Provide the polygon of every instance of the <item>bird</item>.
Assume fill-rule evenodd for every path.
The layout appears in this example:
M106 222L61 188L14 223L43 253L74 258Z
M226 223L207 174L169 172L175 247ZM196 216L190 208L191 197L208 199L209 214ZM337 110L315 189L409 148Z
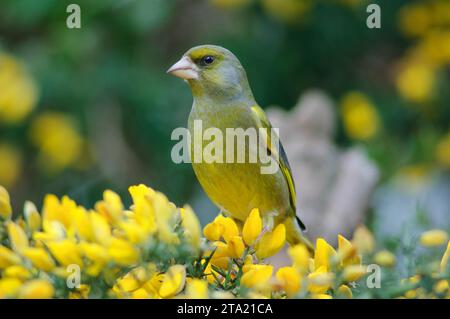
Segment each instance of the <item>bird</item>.
M191 162L198 181L210 199L226 215L241 223L245 221L252 209L258 208L265 226L269 230L281 223L285 225L287 242L291 245L303 244L310 250L314 250L312 245L304 233L306 227L297 215L295 186L287 156L277 134L278 150L274 148L269 138L266 143L267 153L278 165L276 172L272 174L261 174L261 161L248 162L250 148L246 148L245 163L224 161L208 163L204 161L192 161L194 147L190 147ZM190 87L193 97L193 102L188 121L188 130L193 137L196 121L201 121L202 129L214 128L226 135L226 128L256 129L273 129L264 111L255 100L244 68L236 56L228 49L215 45L200 45L189 49L180 59L168 69L167 73L185 80ZM202 141L203 145L208 141Z

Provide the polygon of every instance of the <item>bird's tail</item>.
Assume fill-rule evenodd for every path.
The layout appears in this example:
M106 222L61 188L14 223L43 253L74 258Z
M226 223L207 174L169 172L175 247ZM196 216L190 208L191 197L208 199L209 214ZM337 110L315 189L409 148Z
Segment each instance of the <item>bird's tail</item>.
M312 243L310 241L304 234L298 221L296 216L292 216L285 219L284 223L286 228L286 239L291 246L298 244L303 244L313 255L314 251L314 247Z

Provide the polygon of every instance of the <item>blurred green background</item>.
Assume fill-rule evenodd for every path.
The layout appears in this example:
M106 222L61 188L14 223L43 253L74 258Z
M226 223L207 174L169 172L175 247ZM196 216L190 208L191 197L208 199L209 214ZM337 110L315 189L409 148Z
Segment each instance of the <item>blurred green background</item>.
M106 187L125 195L130 184L144 183L163 192L178 205L191 201L198 186L190 164L176 165L171 160L170 151L175 142L170 139L172 129L185 125L193 100L185 83L166 74L165 70L192 46L208 43L222 45L236 54L246 69L256 100L264 107L276 104L287 110L294 106L300 94L308 88L321 88L336 101L338 116L336 143L341 146L360 145L376 163L381 173L381 184L401 174L413 183L420 183L433 175L448 176L450 165L450 1L440 0L418 1L369 1L381 5L382 29L369 29L366 25L368 1L360 0L101 0L92 1L32 0L3 0L0 4L0 184L8 188L17 212L26 198L40 204L45 193L67 194L81 204L92 206ZM66 6L75 2L81 6L81 29L66 28Z

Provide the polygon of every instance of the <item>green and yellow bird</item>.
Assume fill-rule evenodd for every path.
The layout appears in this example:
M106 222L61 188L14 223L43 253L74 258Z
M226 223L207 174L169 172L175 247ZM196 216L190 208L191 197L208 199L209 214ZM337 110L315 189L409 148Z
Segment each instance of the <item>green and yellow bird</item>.
M296 214L296 200L295 187L287 157L280 142L278 151L270 149L271 143L267 143L268 152L277 162L279 169L273 174L261 174L261 162L229 163L224 161L220 163L192 162L193 168L198 179L205 192L216 205L226 214L243 223L253 208L258 208L266 226L270 228L280 223L284 223L286 227L286 238L290 245L302 243L312 250L312 246L302 233L305 227ZM271 129L271 125L263 110L259 107L254 98L244 69L235 55L223 47L211 45L202 45L190 49L167 72L187 81L193 94L193 103L188 122L188 127L192 137L194 133L194 121L201 120L203 130L210 128L218 128L225 137L227 128L240 128L245 129L252 128L256 130L260 128ZM191 159L193 155L191 146Z

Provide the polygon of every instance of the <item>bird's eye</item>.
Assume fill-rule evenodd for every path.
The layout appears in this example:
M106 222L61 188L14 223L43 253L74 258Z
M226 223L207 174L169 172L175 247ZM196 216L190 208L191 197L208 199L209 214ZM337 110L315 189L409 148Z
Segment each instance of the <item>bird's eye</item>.
M202 59L202 63L205 65L209 65L213 63L214 61L214 57L212 56L207 55L209 56L204 56Z

